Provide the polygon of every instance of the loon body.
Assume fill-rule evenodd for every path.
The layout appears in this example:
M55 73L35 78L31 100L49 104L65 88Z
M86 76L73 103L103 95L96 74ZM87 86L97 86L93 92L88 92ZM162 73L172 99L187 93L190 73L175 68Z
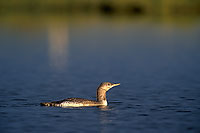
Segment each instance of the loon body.
M106 92L113 87L116 86L120 85L120 83L116 84L115 84L108 82L104 82L102 83L101 83L97 90L97 100L95 101L96 100L91 100L80 98L69 98L59 101L48 102L44 103L39 103L43 106L50 106L67 107L75 107L92 106L107 106Z

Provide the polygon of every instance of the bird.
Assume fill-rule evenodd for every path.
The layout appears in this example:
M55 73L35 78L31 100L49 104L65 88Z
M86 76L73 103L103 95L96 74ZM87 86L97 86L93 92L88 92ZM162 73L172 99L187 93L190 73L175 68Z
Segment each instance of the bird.
M65 107L79 107L96 106L107 106L108 104L106 96L106 92L110 90L112 88L116 86L119 86L120 84L121 83L116 83L116 84L108 82L102 82L97 89L96 94L96 100L91 100L80 98L68 98L63 100L50 102L44 102L39 104L42 106L48 106Z

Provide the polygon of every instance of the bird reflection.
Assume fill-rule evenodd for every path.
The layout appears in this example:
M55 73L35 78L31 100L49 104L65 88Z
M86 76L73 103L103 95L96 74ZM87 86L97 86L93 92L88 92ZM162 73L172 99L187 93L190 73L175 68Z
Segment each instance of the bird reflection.
M101 127L100 128L100 132L103 133L108 132L109 126L108 128L108 124L114 123L113 122L112 118L111 120L110 117L110 111L113 109L109 106L98 106L98 107L100 110L99 118Z

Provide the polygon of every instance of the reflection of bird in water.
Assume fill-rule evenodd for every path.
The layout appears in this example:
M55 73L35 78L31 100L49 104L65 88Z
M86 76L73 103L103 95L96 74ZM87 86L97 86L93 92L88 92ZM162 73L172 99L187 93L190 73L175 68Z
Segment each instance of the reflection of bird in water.
M74 107L91 106L107 106L106 92L111 88L115 86L121 85L119 84L121 83L115 84L108 82L104 82L102 83L101 83L97 90L97 99L96 101L92 100L85 99L79 98L70 98L59 101L48 102L44 103L39 103L43 106L51 106L68 107Z

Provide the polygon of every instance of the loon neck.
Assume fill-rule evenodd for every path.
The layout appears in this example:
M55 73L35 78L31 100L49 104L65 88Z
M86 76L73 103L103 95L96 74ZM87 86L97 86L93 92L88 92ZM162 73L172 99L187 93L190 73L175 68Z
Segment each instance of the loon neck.
M106 92L106 90L100 87L100 88L97 89L97 102L99 102L105 105L106 104L107 106Z

